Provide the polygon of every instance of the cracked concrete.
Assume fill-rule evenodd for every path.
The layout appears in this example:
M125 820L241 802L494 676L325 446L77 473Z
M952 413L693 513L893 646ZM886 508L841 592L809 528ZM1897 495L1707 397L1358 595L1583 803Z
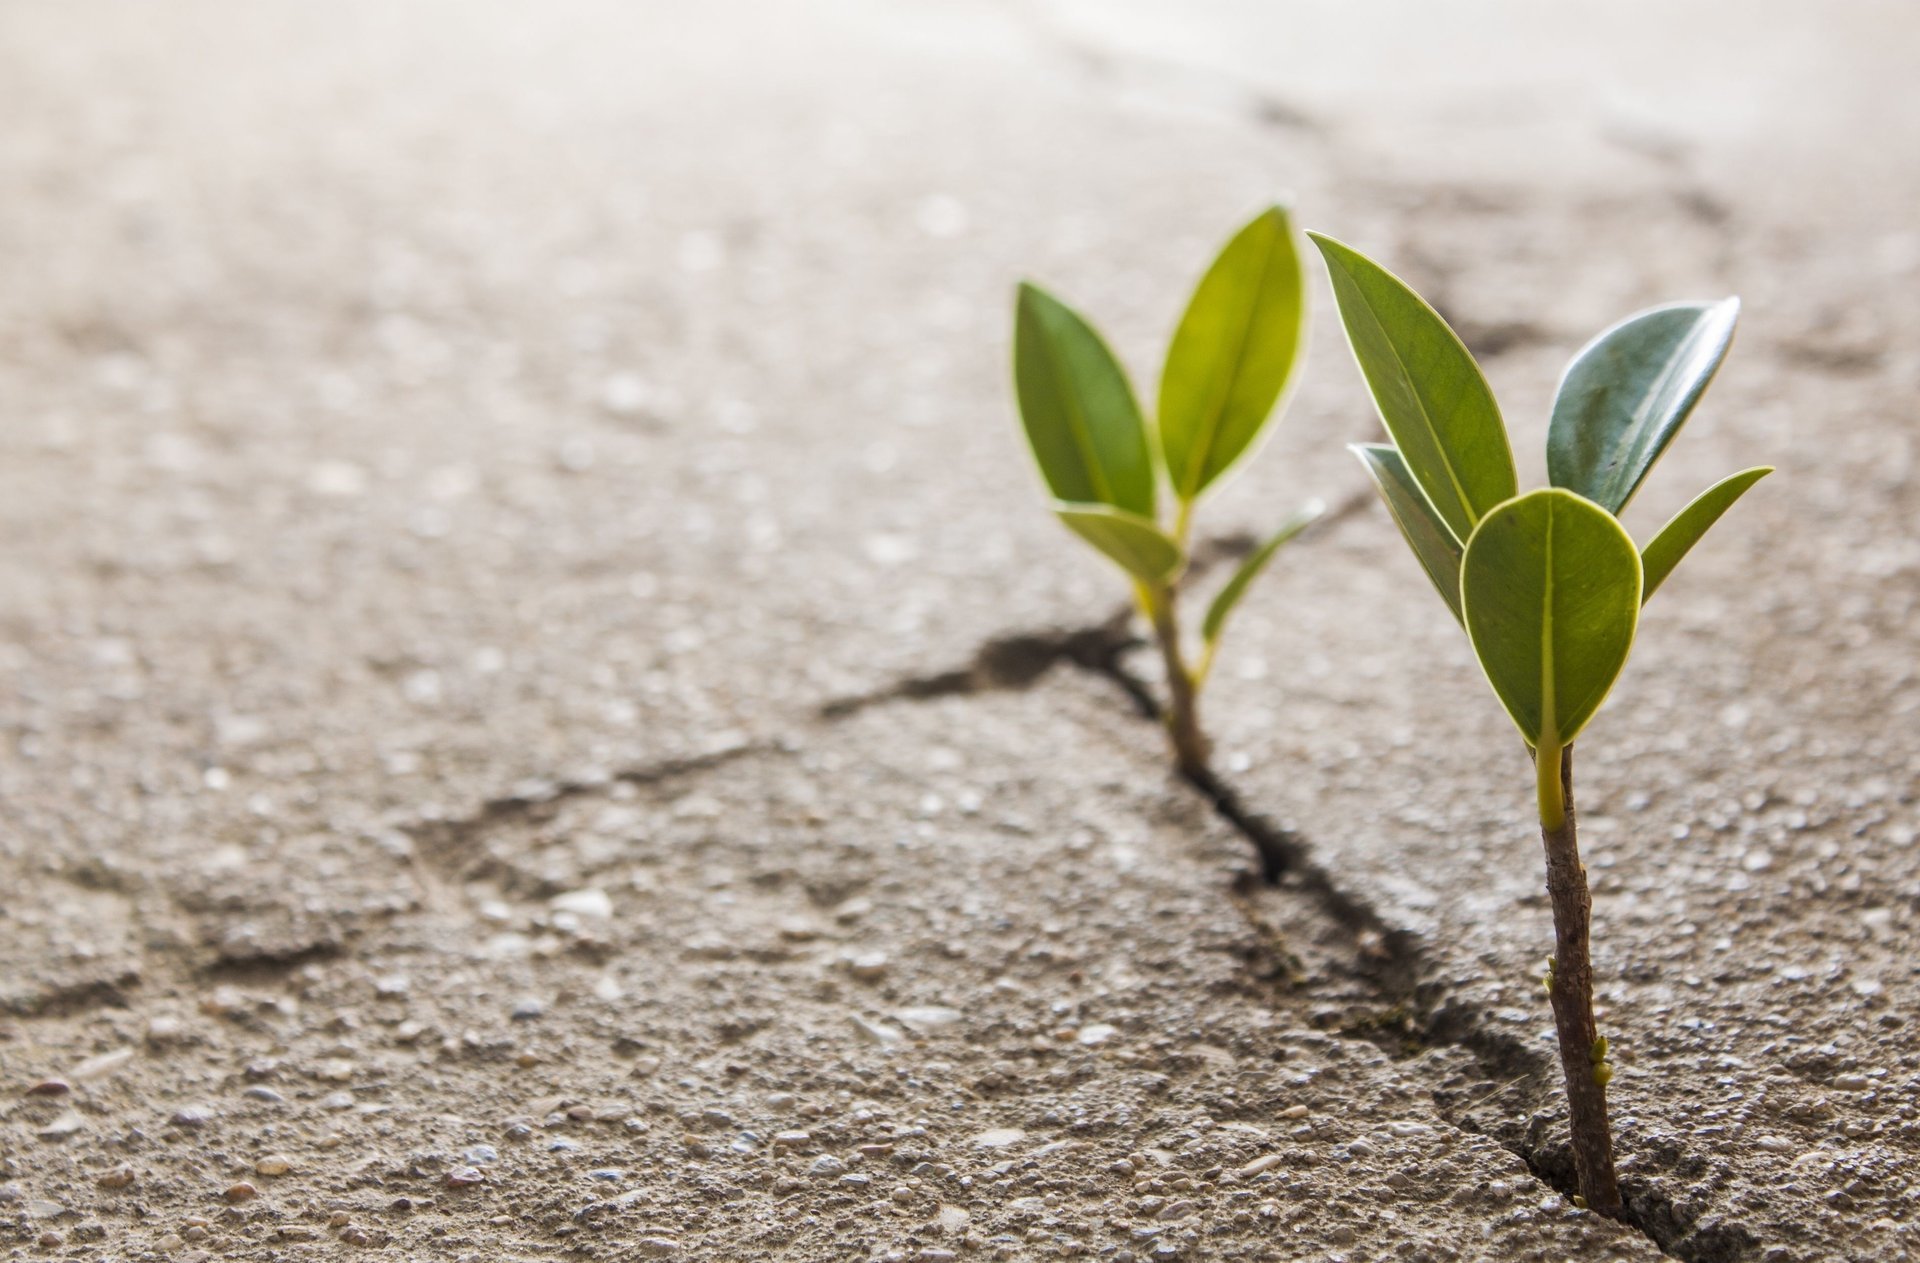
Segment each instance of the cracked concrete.
M1915 184L1906 12L1875 5L1663 8L1574 17L1490 2L1468 22L1418 6L915 6L345 5L312 12L201 2L148 11L82 4L0 12L0 276L0 1247L19 1257L1353 1258L1898 1259L1916 1250L1914 728ZM1737 291L1748 301L1735 358L1629 521L1641 531L1718 473L1764 459L1783 467L1658 597L1622 691L1580 746L1579 782L1633 1227L1572 1209L1536 974L1547 924L1521 750L1384 516L1361 508L1288 550L1242 609L1209 698L1221 780L1199 792L1166 774L1117 581L1040 511L1006 398L1006 297L1017 275L1039 276L1098 316L1142 381L1195 270L1235 216L1276 192L1422 284L1487 359L1530 476L1557 367L1593 329L1650 300ZM1375 428L1323 302L1305 384L1282 430L1202 518L1225 557L1306 497L1365 505L1345 443Z

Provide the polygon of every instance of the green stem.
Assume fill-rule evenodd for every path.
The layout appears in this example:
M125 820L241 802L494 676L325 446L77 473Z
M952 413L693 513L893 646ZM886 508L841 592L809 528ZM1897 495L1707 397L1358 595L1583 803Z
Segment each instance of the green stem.
M1152 626L1161 652L1167 681L1168 705L1164 720L1175 759L1180 771L1190 779L1201 780L1210 778L1209 745L1200 727L1197 712L1198 680L1186 663L1179 639L1175 589L1168 584L1137 585L1137 597Z

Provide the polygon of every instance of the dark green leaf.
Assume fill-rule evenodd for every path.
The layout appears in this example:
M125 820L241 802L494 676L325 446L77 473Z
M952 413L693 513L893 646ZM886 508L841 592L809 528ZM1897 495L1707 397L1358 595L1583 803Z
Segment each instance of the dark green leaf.
M1398 450L1389 444L1354 444L1349 447L1360 458L1377 485L1395 521L1437 591L1443 597L1457 621L1461 619L1459 572L1463 546L1445 522L1441 520L1408 470Z
M1485 512L1516 494L1516 477L1506 432L1492 393L1472 356L1444 320L1404 282L1344 244L1310 232L1326 261L1348 338L1386 428L1426 498L1458 539L1466 539Z
M1107 505L1083 504L1056 504L1055 511L1064 523L1136 578L1151 584L1165 581L1181 568L1185 560L1180 547L1151 520Z
M1324 512L1325 506L1318 501L1314 501L1286 522L1272 537L1246 558L1211 602L1203 621L1203 640L1209 643L1216 642L1228 616L1239 602L1252 582L1266 566L1278 549L1301 532Z
M1015 337L1015 374L1018 399L1028 439L1045 480L1057 500L1113 505L1151 519L1155 513L1155 476L1144 424L1123 370L1094 330L1072 310L1031 284L1021 284L1017 303Z
M1618 514L1695 407L1729 349L1739 311L1738 298L1712 303L1679 303L1641 311L1601 333L1575 356L1563 377L1553 406L1547 449L1550 482L1586 497Z
M1158 414L1160 441L1174 491L1183 500L1193 500L1251 446L1273 411L1298 361L1304 326L1303 272L1286 210L1275 205L1250 222L1225 247L1200 282L1173 337L1161 378Z
M1647 600L1704 534L1746 490L1772 471L1772 467L1755 467L1735 474L1715 484L1697 497L1659 531L1643 550L1644 583L1643 602Z
M1641 601L1642 573L1640 556L1619 521L1599 506L1563 489L1542 489L1508 501L1487 514L1468 542L1461 565L1464 621L1476 654L1492 686L1527 741L1540 749L1569 745L1605 699L1630 651Z

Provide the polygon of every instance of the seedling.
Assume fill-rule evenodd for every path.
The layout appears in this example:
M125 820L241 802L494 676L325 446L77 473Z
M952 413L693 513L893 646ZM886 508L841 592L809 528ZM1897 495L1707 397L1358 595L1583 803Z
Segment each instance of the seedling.
M1570 1110L1572 1144L1581 1197L1595 1211L1618 1217L1622 1210L1607 1116L1606 1088L1613 1075L1608 1043L1595 1029L1589 949L1590 896L1578 849L1573 799L1572 744L1604 700L1629 654L1642 606L1710 527L1769 467L1746 469L1710 487L1638 549L1617 517L1691 412L1729 349L1739 302L1669 304L1638 313L1601 333L1572 360L1559 385L1548 428L1549 487L1519 495L1507 432L1492 394L1471 354L1442 318L1405 283L1342 243L1310 233L1325 259L1351 346L1392 442L1355 446L1412 550L1467 635L1490 683L1533 754L1556 946L1543 980L1551 1001Z
M1318 516L1322 508L1311 503L1250 554L1215 595L1202 621L1197 659L1185 650L1176 605L1187 566L1195 504L1253 448L1293 377L1303 348L1304 284L1295 234L1286 210L1275 205L1256 217L1231 239L1204 275L1173 335L1161 375L1156 424L1149 429L1122 366L1090 324L1073 310L1031 283L1020 285L1016 307L1013 374L1027 438L1060 520L1126 572L1163 657L1168 697L1164 718L1176 763L1191 780L1207 781L1209 745L1198 719L1197 698L1209 675L1227 617L1278 549ZM1163 478L1174 502L1171 525L1163 525L1160 510Z

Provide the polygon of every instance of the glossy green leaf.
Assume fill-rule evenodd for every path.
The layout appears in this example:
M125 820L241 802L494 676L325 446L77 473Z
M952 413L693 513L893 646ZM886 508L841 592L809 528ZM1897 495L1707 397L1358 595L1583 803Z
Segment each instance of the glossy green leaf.
M1735 474L1715 484L1697 497L1659 531L1643 550L1644 587L1643 604L1713 524L1754 484L1773 471L1772 467L1755 467Z
M1715 303L1676 303L1640 312L1603 331L1574 357L1561 381L1552 410L1547 451L1550 483L1576 492L1618 514L1699 401L1728 350L1739 311L1739 300L1731 298Z
M1155 477L1145 427L1124 371L1100 337L1077 313L1036 287L1022 283L1017 299L1015 337L1015 376L1019 404L1028 439L1045 480L1056 499L1079 503L1102 503L1152 519L1155 512Z
M1543 489L1512 499L1486 515L1466 545L1461 572L1464 622L1476 654L1494 690L1529 743L1542 749L1570 744L1601 704L1629 655L1641 602L1642 571L1639 553L1617 519L1595 504L1563 489Z
M1296 536L1325 512L1325 505L1318 501L1312 501L1300 512L1291 518L1270 538L1245 559L1211 602L1203 620L1202 631L1204 641L1212 643L1217 641L1227 619L1254 580L1262 572L1278 549Z
M1391 438L1427 499L1458 539L1466 539L1484 514L1515 494L1517 483L1508 439L1494 396L1470 353L1446 322L1404 282L1348 246L1323 235L1308 233L1324 256L1352 350Z
M1181 500L1193 500L1247 451L1273 413L1300 356L1304 326L1304 278L1290 219L1284 209L1275 205L1250 222L1225 247L1200 282L1171 341L1160 384L1158 419L1160 440L1172 486Z
M1055 512L1064 523L1136 578L1148 583L1164 582L1179 570L1185 562L1181 547L1150 520L1106 504L1056 504Z
M1461 618L1459 574L1463 545L1441 519L1414 480L1398 450L1389 444L1354 444L1349 447L1359 457L1379 489L1397 525L1434 586L1458 622Z

